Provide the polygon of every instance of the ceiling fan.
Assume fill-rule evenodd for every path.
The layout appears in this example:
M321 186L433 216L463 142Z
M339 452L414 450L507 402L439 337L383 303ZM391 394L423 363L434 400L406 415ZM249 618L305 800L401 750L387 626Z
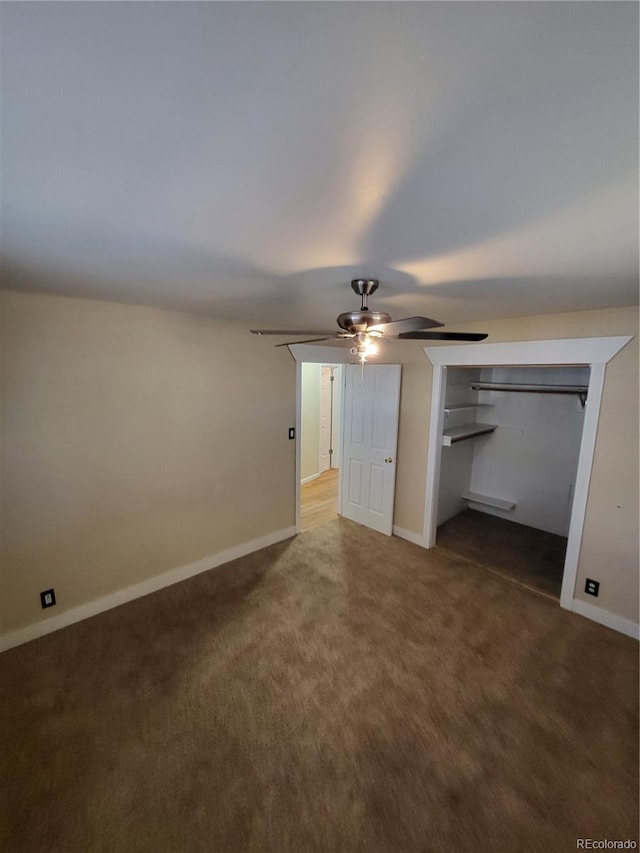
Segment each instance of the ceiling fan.
M379 282L374 279L353 279L350 286L361 298L361 306L359 310L342 313L337 317L338 331L254 329L250 330L255 335L311 335L315 336L304 340L278 344L275 346L287 346L293 343L309 343L332 339L343 340L353 340L355 345L351 348L350 353L358 358L361 364L365 363L368 356L373 355L377 352L377 339L481 341L488 336L484 333L465 333L428 331L445 325L433 319L417 316L393 321L389 314L368 308L367 298L379 288Z

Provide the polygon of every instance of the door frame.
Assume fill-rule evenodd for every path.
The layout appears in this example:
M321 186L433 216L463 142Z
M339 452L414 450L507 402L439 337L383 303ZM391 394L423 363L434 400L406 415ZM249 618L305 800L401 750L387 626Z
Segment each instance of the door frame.
M334 431L334 422L340 417L339 423L341 423L341 413L338 405L336 405L335 393L335 377L334 373L338 368L342 369L342 365L337 363L331 364L321 364L320 386L319 391L320 395L319 414L321 420L323 412L322 383L322 370L326 369L331 371L331 376L329 388L329 450L334 452L329 452L329 468L319 471L318 476L326 471L334 468L333 461L336 439L339 445L340 439L340 428ZM322 454L322 430L319 428L319 436L318 457L319 463L318 467L321 468L320 462ZM299 438L302 440L302 433ZM338 459L341 454L338 452Z
M604 381L606 364L631 340L632 336L512 342L506 343L424 347L425 353L433 365L432 391L426 478L423 547L430 548L436 544L437 511L442 447L441 438L443 426L447 367L525 366L543 365L554 366L589 366L591 370L578 463L560 600L561 607L571 610L573 606L579 559Z
M300 485L301 465L301 410L302 388L302 363L312 363L324 365L337 364L343 365L350 362L350 355L348 350L342 347L304 344L292 344L288 348L296 363L296 389L295 434L296 438L295 457L295 531L297 535L300 531L301 497ZM342 442L344 403L344 381L340 390L340 459L342 463ZM338 470L338 512L341 512L342 464Z

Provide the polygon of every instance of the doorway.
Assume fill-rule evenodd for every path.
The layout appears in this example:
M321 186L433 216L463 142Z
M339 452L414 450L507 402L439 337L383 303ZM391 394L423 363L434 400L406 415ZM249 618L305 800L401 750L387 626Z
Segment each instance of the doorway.
M395 485L396 447L399 413L400 365L367 364L364 369L351 363L348 349L308 344L291 344L288 349L296 362L296 429L290 431L290 438L296 435L301 439L296 442L295 492L296 532L301 532L301 497L305 485L319 479L320 470L303 470L302 385L303 368L306 364L342 368L342 378L334 380L334 412L338 404L339 410L334 425L333 444L334 456L338 452L338 461L333 463L337 472L337 513L388 535L392 534ZM343 434L348 431L347 456L343 454ZM315 396L319 413L319 394ZM318 442L311 445L319 448L319 427Z
M303 532L338 518L338 488L340 460L341 397L342 375L342 364L321 364L304 362L301 366L301 408L300 431L301 464L300 479L300 531Z

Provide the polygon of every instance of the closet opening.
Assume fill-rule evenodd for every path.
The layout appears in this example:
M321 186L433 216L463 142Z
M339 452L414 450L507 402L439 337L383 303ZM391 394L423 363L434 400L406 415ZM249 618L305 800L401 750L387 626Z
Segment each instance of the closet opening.
M440 471L437 501L436 544L474 562L536 590L560 599L590 378L590 366L497 365L485 367L446 367L442 420Z
M338 517L338 485L340 462L341 389L342 364L301 363L300 419L300 517L299 528L301 532L326 523Z

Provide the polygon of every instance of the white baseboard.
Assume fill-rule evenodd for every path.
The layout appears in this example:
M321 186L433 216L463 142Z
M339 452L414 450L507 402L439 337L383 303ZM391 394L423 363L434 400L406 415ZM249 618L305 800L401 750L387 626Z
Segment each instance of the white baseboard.
M202 559L188 565L171 570L103 597L71 609L40 622L0 635L0 652L7 650L65 627L187 579L201 573L225 564L231 561L292 537L296 535L295 526L290 526Z
M301 478L300 485L303 485L316 479L320 477L320 472L311 475L302 479Z
M421 535L394 525L392 529L392 533L393 535L406 540L421 547L425 547L424 539Z
M0 652L4 651L126 603L225 564L233 560L290 538L296 535L295 526L290 526L178 568L169 571L111 594L20 629L0 635ZM574 598L569 609L578 614L635 639L640 639L640 627L637 623L612 613L590 603ZM420 535L394 525L392 534L424 548L424 540Z
M579 615L586 617L607 627L622 633L637 640L640 639L640 626L632 621L607 611L602 608L587 602L574 598L569 609Z

